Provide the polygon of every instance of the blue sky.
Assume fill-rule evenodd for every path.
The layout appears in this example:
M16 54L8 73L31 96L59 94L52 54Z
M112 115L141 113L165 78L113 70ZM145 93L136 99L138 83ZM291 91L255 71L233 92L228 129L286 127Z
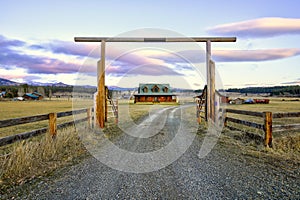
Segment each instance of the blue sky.
M96 76L96 64L98 57L99 49L97 44L74 42L74 36L150 36L181 35L189 37L200 36L237 36L237 43L213 43L212 48L212 57L216 62L216 66L221 82L225 88L236 87L286 85L291 84L300 85L300 32L300 20L299 3L295 1L272 0L220 1L213 0L209 1L139 1L135 0L127 1L116 0L104 1L73 1L69 0L61 1L12 1L1 1L0 14L0 77L21 82L31 81L42 82L63 82L69 84L95 84ZM107 85L132 86L137 86L139 82L168 82L174 87L202 88L205 83L205 71L201 51L205 48L204 44L172 45L157 44L153 45L145 44L107 44Z

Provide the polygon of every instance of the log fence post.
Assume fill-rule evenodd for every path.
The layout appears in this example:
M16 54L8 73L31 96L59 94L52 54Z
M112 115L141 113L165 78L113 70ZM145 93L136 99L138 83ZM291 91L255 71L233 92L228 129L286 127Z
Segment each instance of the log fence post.
M272 145L272 112L264 112L264 124L265 140L265 145L266 147L270 147L271 149Z
M118 98L116 101L116 108L115 106L116 110L116 124L118 124L118 119L119 115L118 110Z
M57 113L49 113L49 132L53 139L54 137L55 139L57 132Z

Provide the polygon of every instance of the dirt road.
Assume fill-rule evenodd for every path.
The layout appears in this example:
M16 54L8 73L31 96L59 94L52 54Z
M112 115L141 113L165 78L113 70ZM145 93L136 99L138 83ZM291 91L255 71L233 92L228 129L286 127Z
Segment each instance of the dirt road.
M186 133L193 139L191 144L181 156L175 153L170 156L180 157L163 169L158 162L156 171L149 170L145 173L131 173L114 169L102 163L93 157L88 158L79 164L56 172L53 176L36 181L24 189L18 194L8 194L16 199L300 199L300 173L299 168L292 168L284 169L273 166L264 159L260 159L242 154L237 147L232 147L219 142L207 156L201 159L198 156L205 134L196 135L192 133ZM180 127L180 109L174 107L160 111L156 111L142 122L138 127L131 130L131 135L124 134L114 142L115 145L130 152L141 153L157 151L172 142ZM123 167L130 166L132 170L141 171L141 160L135 161L125 155L119 155L119 160L111 164L123 163ZM109 153L110 148L104 148L103 152ZM175 144L181 146L177 142L184 139L180 138ZM182 150L179 146L175 152ZM148 162L146 158L143 162Z

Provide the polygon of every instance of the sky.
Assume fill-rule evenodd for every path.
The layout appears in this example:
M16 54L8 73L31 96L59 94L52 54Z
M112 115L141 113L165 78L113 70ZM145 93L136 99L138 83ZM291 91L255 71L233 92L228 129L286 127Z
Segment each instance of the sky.
M19 82L61 82L73 85L96 85L97 63L100 56L100 43L74 43L74 37L171 37L238 37L236 42L212 43L212 58L215 62L217 74L217 88L229 88L286 85L300 85L300 14L298 1L270 0L229 0L225 1L159 0L146 1L134 0L91 0L37 1L29 0L23 1L12 0L8 1L0 0L0 77ZM106 43L106 85L125 87L137 87L139 83L169 83L173 87L192 89L203 88L206 83L205 54L205 43Z

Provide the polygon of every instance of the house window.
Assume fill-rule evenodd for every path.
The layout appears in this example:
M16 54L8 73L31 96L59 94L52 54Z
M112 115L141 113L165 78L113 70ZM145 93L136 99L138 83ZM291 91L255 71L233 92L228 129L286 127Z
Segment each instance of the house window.
M164 93L168 93L168 89L169 91L168 87L164 87L163 90Z
M156 85L154 85L152 89L152 92L159 92L160 90L160 88Z
M144 93L148 93L148 88L146 86L142 89Z

